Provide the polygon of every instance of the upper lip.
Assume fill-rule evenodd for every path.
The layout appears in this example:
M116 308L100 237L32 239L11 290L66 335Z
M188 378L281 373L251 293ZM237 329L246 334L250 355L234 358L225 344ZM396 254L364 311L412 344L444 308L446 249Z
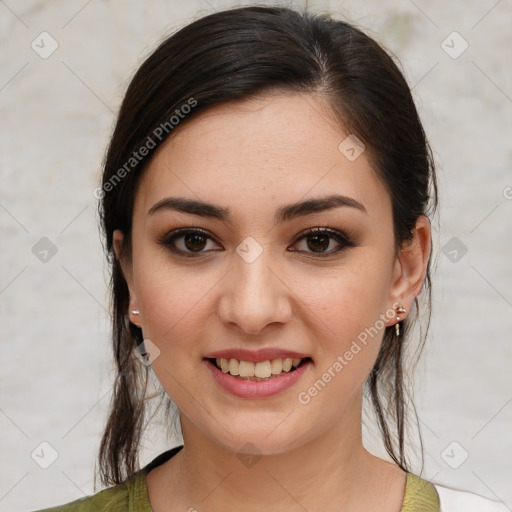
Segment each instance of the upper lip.
M284 359L289 358L294 359L311 357L307 354L275 348L263 348L255 351L244 349L229 349L217 351L207 354L204 358L225 359L236 359L240 361L259 362L276 359Z

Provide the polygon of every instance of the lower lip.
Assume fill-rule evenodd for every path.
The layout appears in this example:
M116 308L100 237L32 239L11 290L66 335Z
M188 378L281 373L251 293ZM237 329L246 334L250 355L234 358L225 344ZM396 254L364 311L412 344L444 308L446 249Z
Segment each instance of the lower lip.
M205 358L204 362L218 384L225 390L233 395L243 398L262 398L274 396L287 390L297 382L312 363L309 359L295 370L270 379L266 381L251 381L233 376L218 369L215 365Z

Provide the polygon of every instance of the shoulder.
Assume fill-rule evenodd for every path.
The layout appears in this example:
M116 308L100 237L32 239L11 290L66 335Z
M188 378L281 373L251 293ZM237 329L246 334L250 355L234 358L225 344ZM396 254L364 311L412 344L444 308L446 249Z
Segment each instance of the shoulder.
M493 501L473 493L465 491L457 490L435 483L427 481L409 472L407 476L405 495L401 512L405 512L421 510L427 512L510 512L509 508L501 502Z
M411 473L407 473L405 492L401 512L412 512L420 510L423 512L439 512L440 508L439 497L433 484Z
M37 511L35 512L84 512L93 510L99 512L103 511L114 512L131 512L130 502L132 501L132 497L137 488L140 484L141 474L136 474L125 482L115 486L107 488L93 495L84 497L69 503L58 506Z
M87 496L66 504L59 506L36 511L34 512L89 512L93 510L97 512L152 512L147 490L146 479L147 473L152 469L160 465L172 457L182 449L184 445L180 445L161 454L140 470L135 473L123 483L112 487L107 488L91 496Z
M509 508L502 503L490 500L476 494L469 492L452 489L438 484L434 484L436 490L440 498L441 512L509 512Z

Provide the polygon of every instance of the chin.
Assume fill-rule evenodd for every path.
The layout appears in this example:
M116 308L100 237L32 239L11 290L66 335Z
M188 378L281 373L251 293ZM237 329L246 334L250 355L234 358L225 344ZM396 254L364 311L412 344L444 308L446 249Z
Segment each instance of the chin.
M297 433L297 426L291 425L285 429L281 423L276 429L275 425L269 429L260 426L246 427L238 429L229 429L227 432L222 429L216 429L214 433L210 433L209 436L213 441L224 449L239 455L269 456L283 454L294 450L306 443L308 439L305 433L301 435Z

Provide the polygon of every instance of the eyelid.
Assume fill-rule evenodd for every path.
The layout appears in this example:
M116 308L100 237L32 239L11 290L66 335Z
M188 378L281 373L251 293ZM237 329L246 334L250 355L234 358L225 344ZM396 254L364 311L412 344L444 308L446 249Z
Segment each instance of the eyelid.
M294 242L294 245L303 239L317 235L325 235L334 240L341 245L341 248L322 253L322 252L314 253L316 252L305 252L306 257L310 257L311 255L318 258L327 258L330 256L334 256L342 252L346 249L352 247L356 247L358 244L354 242L352 236L341 230L327 225L312 227L300 233L296 238ZM304 252L296 250L295 252Z
M290 252L306 253L307 257L325 258L338 254L351 247L356 247L358 244L354 242L352 236L341 230L327 225L322 225L309 228L298 234L292 244L294 245L306 238L318 235L324 235L336 241L342 248L324 253L318 252L319 253L296 250ZM202 251L196 252L188 251L184 251L173 246L174 241L189 233L201 234L206 238L214 241L218 245L222 245L208 231L202 228L190 226L191 227L178 228L166 233L158 238L157 243L167 248L174 253L186 257L199 257L208 253L211 251Z
M212 240L219 245L214 236L209 233L208 231L198 227L190 227L178 228L171 231L165 233L157 239L157 243L166 246L170 246L173 241L189 233L195 233L200 234ZM193 252L189 254L194 254ZM199 252L195 254L200 254Z

